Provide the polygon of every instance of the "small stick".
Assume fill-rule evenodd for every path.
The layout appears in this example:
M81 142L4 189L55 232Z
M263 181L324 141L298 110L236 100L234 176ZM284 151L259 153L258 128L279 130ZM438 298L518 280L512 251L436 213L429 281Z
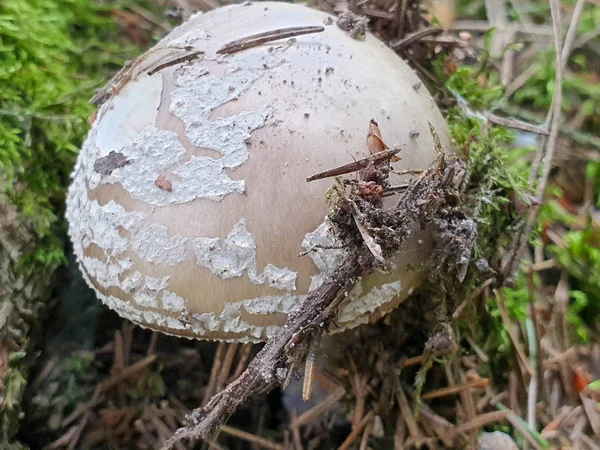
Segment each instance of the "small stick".
M373 420L374 416L374 411L372 410L366 414L358 424L352 431L346 439L340 446L337 450L348 450L356 439L367 425L369 423Z
M491 423L502 422L506 420L511 413L511 411L492 411L494 412L485 413L478 416L469 421L455 427L453 432L458 433L471 431L482 427Z
M215 393L218 383L218 379L226 352L227 348L227 343L223 342L220 342L217 347L209 381L204 395L203 404L206 404Z
M124 347L123 336L122 332L117 330L114 334L114 340L115 344L114 353L114 359L112 367L110 372L111 376L115 376L121 373L126 366L124 352ZM118 387L119 398L122 400L125 399L125 387L123 384L119 384Z
M364 430L361 441L359 450L368 450L368 442L374 426L374 421L372 420L367 423L367 424Z
M406 183L406 184L391 186L387 188L382 196L383 197L388 197L393 195L397 195L398 193L402 192L410 187L410 184Z
M396 399L399 406L402 418L406 425L408 429L409 433L411 439L418 439L424 437L420 430L415 419L415 414L411 409L409 405L407 400L406 395L401 385L396 389Z
M230 435L234 436L252 443L255 443L265 448L275 450L284 450L284 447L267 439L239 429L226 425L222 425L220 428L221 431Z
M301 439L299 427L297 424L297 414L295 410L292 410L291 415L292 419L292 423L290 426L292 434L293 444L293 450L304 450Z
M332 169L320 172L307 178L307 182L354 172L365 168L371 163L387 160L402 150L398 148L379 152L366 158Z
M339 389L326 398L321 402L303 413L303 414L292 421L291 427L296 428L303 426L315 420L330 410L346 394L346 390L343 388L337 388Z
M99 395L106 391L111 389L123 381L136 374L155 361L157 355L150 355L123 369L122 371L97 385L94 393L93 400L97 399Z
M305 366L303 383L302 394L302 398L305 402L309 401L312 395L314 382L315 364L316 354L312 349L306 357Z
M231 382L238 378L244 370L252 349L252 344L244 344L240 352L240 356L238 360L237 366L233 374L230 378L230 382Z
M419 175L426 171L425 170L419 169L409 169L400 171L391 170L391 172L397 175L408 175L406 174L415 175Z
M200 55L205 53L202 51L196 51L191 53L160 64L147 72L148 75L151 76L156 73L164 69L178 64L196 59Z
M229 54L277 40L308 34L323 32L325 28L322 26L301 26L299 27L295 27L283 28L251 35L229 43L217 50L217 54Z
M421 396L422 400L428 400L436 398L455 394L463 392L465 390L469 390L473 388L480 388L489 386L489 379L485 378L481 378L475 380L456 385L438 389L431 391Z
M458 318L466 306L472 302L476 298L480 296L495 280L494 278L490 278L483 283L464 300L455 310L452 315L453 320L459 319Z
M315 372L315 363L320 342L320 336L316 335L310 347L309 353L307 354L305 362L305 367L302 394L302 398L305 402L311 399L313 389Z
M158 332L152 332L151 339L148 347L146 352L146 356L150 355L155 354L156 350L157 343L159 335Z
M217 382L216 392L220 392L225 386L228 380L235 356L240 343L230 343L224 358L220 372Z
M544 136L549 136L549 131L542 126L532 124L512 118L503 117L491 113L487 113L486 116L489 122L499 125L514 129L520 130L533 133Z
M113 91L119 89L124 81L129 80L129 72L134 68L135 61L131 60L125 62L123 67L113 76L106 86L97 90L89 102L91 105L100 106L111 97Z
M400 368L402 368L412 366L420 364L425 360L425 356L423 355L419 355L417 356L405 359L401 361L396 365Z
M344 249L344 246L328 245L316 245L303 252L300 252L297 256L299 257L303 257L311 253L311 252L315 252L319 249L326 250L339 250Z
M84 416L79 424L76 426L76 430L68 447L66 448L69 450L74 450L76 447L81 437L81 435L89 420L91 416L91 411L88 411Z
M357 372L356 367L352 359L351 361L352 365L355 372L351 382L355 399L355 407L353 415L352 424L352 428L353 430L359 425L363 415L365 407L367 394L367 387L365 386L366 382Z
M395 51L401 50L413 43L427 36L440 34L444 31L438 27L430 27L415 32L410 34L401 40L390 45Z

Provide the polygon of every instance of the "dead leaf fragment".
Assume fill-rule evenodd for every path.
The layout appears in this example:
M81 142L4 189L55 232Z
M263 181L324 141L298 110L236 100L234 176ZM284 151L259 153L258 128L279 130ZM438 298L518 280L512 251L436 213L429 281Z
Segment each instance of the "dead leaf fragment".
M369 125L369 131L367 135L367 147L370 153L375 154L390 149L383 141L380 129L379 130L378 123L372 118ZM400 161L400 158L393 156L391 159L392 162Z

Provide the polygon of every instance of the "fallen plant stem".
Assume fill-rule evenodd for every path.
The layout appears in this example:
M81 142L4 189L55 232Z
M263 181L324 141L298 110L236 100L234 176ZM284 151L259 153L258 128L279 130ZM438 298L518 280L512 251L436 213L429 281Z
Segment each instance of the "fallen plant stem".
M258 446L272 450L285 450L284 446L275 443L269 440L245 431L232 427L226 425L222 425L220 428L221 431L228 434L258 445Z
M486 116L489 122L509 128L516 129L544 136L548 136L549 134L548 130L542 126L532 124L519 120L512 118L499 116L492 113L487 113Z
M339 269L335 277L328 280L320 287L310 293L300 308L287 322L274 337L270 339L241 375L222 391L213 396L206 406L196 409L190 414L189 419L192 423L189 427L181 428L162 446L164 450L173 448L174 444L183 440L205 440L211 437L231 414L243 403L253 395L267 392L283 381L287 375L288 359L304 359L309 349L300 341L311 336L317 329L319 324L327 324L333 317L322 317L323 312L340 291L348 291L353 287L362 271L359 262L359 254L355 253Z
M528 358L520 344L517 332L514 328L509 316L509 312L506 304L504 291L501 289L494 289L496 299L496 303L501 314L502 321L511 341L513 347L517 356L521 373L527 373L530 377L534 375L529 363Z
M308 177L305 181L309 182L325 178L342 175L357 171L365 168L370 164L390 159L401 150L399 149L392 149L377 153L369 157L335 168L326 170Z
M229 43L217 50L217 54L228 54L254 47L270 42L282 39L303 35L324 32L324 26L301 26L299 27L293 27L285 28L254 34Z
M478 429L488 424L497 422L501 422L507 419L511 412L509 411L494 411L482 414L476 417L470 421L456 427L452 430L457 433L462 433Z
M113 388L126 379L131 377L139 372L156 360L156 355L150 355L131 365L123 369L121 372L102 382L97 385L92 401L95 401L98 397L102 393Z
M346 394L346 390L343 388L339 388L338 391L332 394L326 398L321 402L303 413L292 422L291 427L299 427L308 424L327 412Z
M338 449L339 450L348 450L352 444L360 434L367 425L373 420L374 416L374 411L372 410L367 413L352 431Z
M405 49L407 46L424 38L424 37L441 34L444 31L438 27L428 27L410 34L399 41L391 44L392 48L397 51Z
M205 53L202 51L196 51L191 53L174 59L158 65L147 72L148 75L151 76L156 73L166 68L171 67L178 64L196 59L200 55Z
M456 385L438 389L427 393L422 395L421 398L423 400L427 400L459 393L465 390L476 388L484 388L489 386L491 384L487 378L481 378L461 384Z

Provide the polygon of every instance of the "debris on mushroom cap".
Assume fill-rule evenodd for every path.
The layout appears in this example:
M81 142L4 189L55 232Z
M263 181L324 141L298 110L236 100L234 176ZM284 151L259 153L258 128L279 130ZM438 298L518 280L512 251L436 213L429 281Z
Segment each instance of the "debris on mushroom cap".
M436 156L428 121L433 124L445 149L450 149L448 131L440 113L426 89L412 89L419 81L407 64L371 34L358 41L336 26L319 27L331 16L299 4L265 3L229 6L194 16L120 73L101 96L104 101L77 161L67 201L67 213L72 241L83 275L102 301L133 322L164 332L192 338L255 341L268 339L300 305L309 290L323 282L346 256L331 234L324 197L332 180L305 181L308 175L369 156L366 140L372 118L379 126L385 146L402 148L401 161L392 163L397 170L427 168ZM385 313L401 302L422 280L417 265L426 258L430 247L427 232L416 229L394 262L395 270L365 276L349 295L337 320L344 328L366 322L371 312ZM255 45L230 53L218 54L219 49L246 37L294 27L316 27L321 31ZM392 184L401 184L407 177L392 174ZM306 257L296 257L303 250L309 250Z

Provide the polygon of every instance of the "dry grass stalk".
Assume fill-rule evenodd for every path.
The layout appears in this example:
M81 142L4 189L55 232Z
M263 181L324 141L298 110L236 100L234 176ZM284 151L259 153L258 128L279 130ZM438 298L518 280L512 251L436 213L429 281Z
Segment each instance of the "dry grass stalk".
M346 439L340 446L337 450L348 450L357 438L369 423L371 423L374 417L374 411L371 410L362 418L358 424L352 431Z
M221 373L221 369L225 355L227 351L228 343L224 342L219 342L215 356L212 366L211 373L202 404L205 405L216 392L217 386L219 382L219 377Z
M299 421L296 411L292 409L291 416L292 422L290 426L294 447L294 450L305 450L302 444L302 440L300 434L300 426L303 425Z
M221 431L228 434L242 439L252 443L257 444L264 448L272 450L285 450L285 448L281 445L273 442L267 439L226 425L222 425L220 428Z
M484 388L490 386L490 380L486 378L481 378L476 380L470 381L452 386L450 386L432 391L422 395L422 400L428 400L445 396L452 395L466 391L476 388Z
M331 410L335 405L338 402L346 395L346 391L344 388L340 387L337 392L327 397L317 404L303 413L303 414L292 420L291 427L296 428L303 426L314 421Z
M423 437L423 436L414 418L414 414L408 403L405 393L402 387L398 386L396 390L396 397L399 405L401 417L409 431L409 436L406 438L413 439L418 439Z
M494 411L492 412L486 413L476 416L471 420L461 425L456 426L453 430L457 433L477 431L484 426L493 423L502 422L506 420L511 413L508 411Z

